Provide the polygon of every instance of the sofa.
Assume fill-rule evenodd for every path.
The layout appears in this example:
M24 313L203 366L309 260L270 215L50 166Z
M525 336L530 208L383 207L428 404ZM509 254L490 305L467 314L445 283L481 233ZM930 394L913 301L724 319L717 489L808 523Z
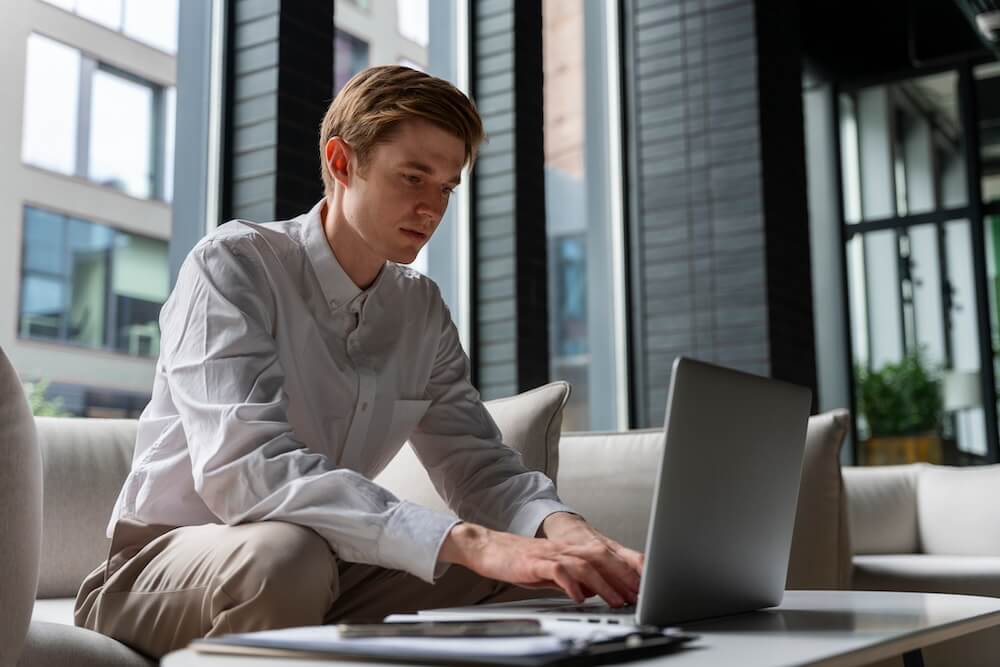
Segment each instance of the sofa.
M848 517L852 548L852 588L860 590L914 591L1000 596L1000 465L961 468L926 464L870 467L844 467L842 473L848 505ZM924 650L927 665L991 666L1000 664L1000 629L991 629L957 640L941 643Z
M115 498L130 466L136 429L136 421L30 417L17 377L0 349L0 506L4 514L0 515L0 607L4 612L4 623L0 623L0 666L148 666L155 663L115 640L72 625L73 598L83 578L105 558L108 545L104 530ZM559 381L517 396L486 403L508 443L520 450L526 465L555 478L561 497L608 535L633 548L643 548L663 431L649 430L618 433L560 433L562 412L570 387ZM839 411L810 418L788 577L789 588L847 588L851 564L846 505L840 476L839 451L848 427L847 412ZM444 509L443 504L409 446L405 446L377 480L403 498Z

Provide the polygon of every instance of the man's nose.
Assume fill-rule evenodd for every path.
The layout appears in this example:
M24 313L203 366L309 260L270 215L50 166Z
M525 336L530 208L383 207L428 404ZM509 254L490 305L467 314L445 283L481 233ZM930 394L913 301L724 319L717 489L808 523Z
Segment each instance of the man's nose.
M429 219L432 221L436 221L442 217L447 203L443 200L439 202L432 202L425 200L421 200L418 205L417 210L418 215Z

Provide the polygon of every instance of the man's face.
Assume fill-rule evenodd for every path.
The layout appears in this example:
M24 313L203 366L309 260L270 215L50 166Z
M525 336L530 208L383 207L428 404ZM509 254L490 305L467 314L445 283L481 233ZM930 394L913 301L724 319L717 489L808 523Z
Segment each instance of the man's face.
M373 254L397 263L410 264L431 237L444 215L452 190L458 185L465 160L465 145L460 138L428 122L421 120L409 120L400 124L389 140L376 146L370 154L367 165L362 170L353 169L343 196L343 212L347 222Z

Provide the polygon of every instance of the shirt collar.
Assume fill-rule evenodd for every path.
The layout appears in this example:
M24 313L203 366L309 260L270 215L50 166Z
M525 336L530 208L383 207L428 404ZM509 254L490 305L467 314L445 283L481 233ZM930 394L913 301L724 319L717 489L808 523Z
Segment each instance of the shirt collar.
M301 222L303 239L307 254L316 274L325 297L331 308L338 308L349 303L363 292L346 273L337 260L325 235L321 213L324 201L322 198L304 217ZM373 285L365 291L370 293L376 289L386 272L384 265Z

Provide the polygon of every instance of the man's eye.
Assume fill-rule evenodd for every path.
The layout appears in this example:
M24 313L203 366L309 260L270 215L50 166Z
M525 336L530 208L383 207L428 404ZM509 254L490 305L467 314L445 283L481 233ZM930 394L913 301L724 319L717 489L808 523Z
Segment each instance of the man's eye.
M445 187L441 190L445 196L450 196L454 193L455 189L454 187Z
M422 180L417 176L409 174L404 175L404 179L408 182L415 185L419 184Z

